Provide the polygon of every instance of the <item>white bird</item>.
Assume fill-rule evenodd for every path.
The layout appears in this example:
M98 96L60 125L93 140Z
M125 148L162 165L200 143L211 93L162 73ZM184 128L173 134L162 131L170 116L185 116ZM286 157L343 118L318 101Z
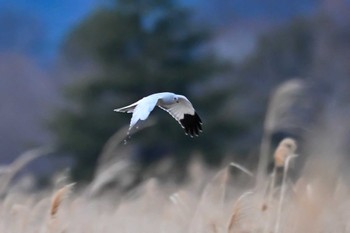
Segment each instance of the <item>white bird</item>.
M160 93L156 93L143 98L136 102L127 106L113 110L119 112L133 113L132 116L128 133L133 129L138 122L146 120L153 109L157 106L166 111L174 118L175 118L185 131L186 135L189 134L192 138L195 134L197 137L202 130L202 122L200 118L193 107L191 103L185 96L172 93L168 92L164 92Z

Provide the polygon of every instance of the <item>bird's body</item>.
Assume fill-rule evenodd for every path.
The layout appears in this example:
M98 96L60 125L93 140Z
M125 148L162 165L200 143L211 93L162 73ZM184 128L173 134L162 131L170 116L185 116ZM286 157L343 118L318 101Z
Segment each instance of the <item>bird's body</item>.
M166 111L174 118L176 119L185 130L185 132L191 136L198 136L202 129L201 125L202 123L201 119L195 111L191 103L185 96L172 93L168 92L164 92L160 93L156 93L143 98L136 102L127 106L113 110L119 112L133 113L130 124L129 131L140 121L146 120L153 109L157 106Z

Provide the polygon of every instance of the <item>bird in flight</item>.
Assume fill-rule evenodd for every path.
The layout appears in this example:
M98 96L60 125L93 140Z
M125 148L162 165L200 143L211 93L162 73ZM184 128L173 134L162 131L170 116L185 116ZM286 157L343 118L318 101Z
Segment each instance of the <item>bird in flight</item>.
M168 92L164 92L160 93L156 93L143 98L136 102L127 106L113 110L117 112L121 112L132 113L132 116L129 128L128 134L136 126L138 122L146 120L153 109L157 106L162 109L168 112L173 118L177 120L180 125L184 128L186 135L194 136L198 136L202 129L202 122L199 116L195 111L191 103L185 96L172 93Z

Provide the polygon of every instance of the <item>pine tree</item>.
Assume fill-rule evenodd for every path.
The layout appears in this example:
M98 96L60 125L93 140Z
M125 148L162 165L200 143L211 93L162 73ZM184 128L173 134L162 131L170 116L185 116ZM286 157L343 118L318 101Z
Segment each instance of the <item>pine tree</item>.
M196 140L186 137L177 123L159 110L155 110L155 115L159 114L156 126L141 132L142 136L134 140L138 145L144 159L142 162L147 163L149 158L153 158L171 152L180 164L184 164L193 150L205 151L210 161L214 161L220 158L219 151L220 146L216 142L220 140L220 136L216 134L216 141L209 135L210 131L217 122L205 115L214 111L216 101L226 97L222 92L205 98L191 94L195 87L217 72L223 67L222 63L210 55L205 55L201 50L209 35L205 30L194 27L189 17L189 11L181 7L170 0L120 0L110 6L100 9L85 20L70 34L63 48L64 57L74 65L87 58L93 61L99 71L83 79L68 88L67 100L73 105L60 112L53 121L53 128L62 149L73 155L76 161L76 165L73 169L73 179L90 179L100 150L109 137L117 130L129 123L130 115L121 116L113 112L114 108L123 106L155 92L170 91L188 96L199 108L199 112L205 122L204 128L208 135ZM219 126L218 130L228 130L231 126Z

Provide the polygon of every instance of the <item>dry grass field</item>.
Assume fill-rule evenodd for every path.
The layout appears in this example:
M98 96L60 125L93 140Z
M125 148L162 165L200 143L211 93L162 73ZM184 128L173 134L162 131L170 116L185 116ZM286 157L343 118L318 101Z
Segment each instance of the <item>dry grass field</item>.
M341 233L350 232L350 195L349 183L338 169L340 163L333 159L321 159L317 157L311 157L307 160L303 170L298 178L292 181L289 176L288 171L289 162L300 159L292 154L286 156L284 161L279 160L279 164L282 168L280 183L276 182L277 173L267 176L261 184L256 184L254 173L249 171L237 164L229 164L220 170L214 171L207 168L199 162L193 162L190 167L190 176L186 184L180 185L161 184L157 179L153 178L144 182L135 190L121 196L112 191L104 195L92 197L88 195L87 189L77 188L72 184L62 184L50 191L44 191L37 193L20 191L14 187L10 188L6 195L0 201L0 233L7 233L113 233L179 233L183 232L196 233L289 233L334 232ZM5 172L2 177L6 176Z

